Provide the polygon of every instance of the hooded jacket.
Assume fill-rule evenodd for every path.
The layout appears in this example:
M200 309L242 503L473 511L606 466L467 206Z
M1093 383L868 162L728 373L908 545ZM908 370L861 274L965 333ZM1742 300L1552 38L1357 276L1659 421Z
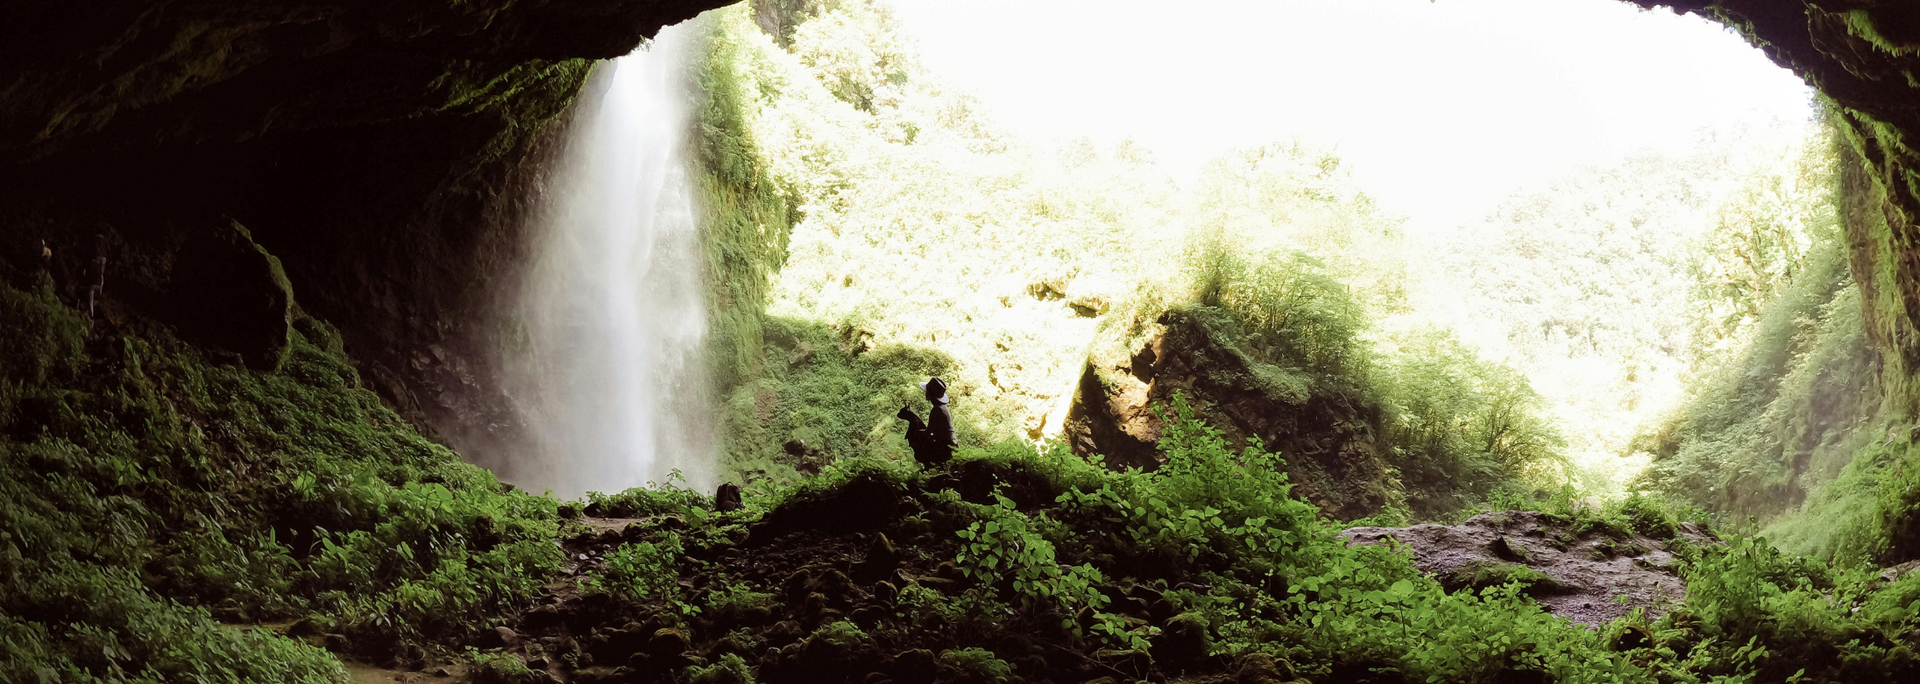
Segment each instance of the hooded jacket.
M928 431L936 444L945 445L949 450L957 446L957 439L948 406L949 400L945 383L936 377L923 384L928 399L932 405L927 422Z

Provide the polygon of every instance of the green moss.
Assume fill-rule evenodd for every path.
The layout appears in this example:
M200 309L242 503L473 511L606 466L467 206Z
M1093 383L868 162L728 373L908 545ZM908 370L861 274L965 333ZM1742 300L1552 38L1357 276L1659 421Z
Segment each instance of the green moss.
M1551 576L1521 564L1487 560L1475 560L1451 571L1442 579L1442 583L1451 586L1478 590L1510 584L1517 585L1524 589L1550 591L1560 586L1558 581Z
M728 392L757 376L764 366L764 314L771 278L785 262L788 237L798 217L796 203L762 165L746 118L754 94L743 90L740 69L741 40L715 22L711 45L699 70L699 81L706 98L698 116L699 190L703 212L707 288L710 305L710 357L716 385Z
M296 320L281 370L271 373L215 362L149 322L124 323L110 333L86 331L43 282L36 293L0 286L0 313L9 361L37 358L0 388L0 558L0 610L10 635L0 678L29 680L35 667L102 677L118 671L161 680L281 678L324 682L339 676L338 663L323 652L265 631L219 627L213 620L244 623L307 616L325 630L348 635L356 650L374 659L400 656L408 643L465 636L483 628L488 617L523 602L559 564L555 501L503 493L494 478L420 436L360 383L333 330L309 317Z
M947 674L947 680L960 684L1004 684L1010 681L1013 669L989 650L977 648L949 650L941 653L939 657L939 663Z
M1878 12L1898 12L1903 10L1888 9L1884 10L1856 9L1844 12L1845 23L1850 34L1868 42L1876 48L1896 57L1909 56L1920 52L1920 45L1904 43L1891 39L1881 31L1875 16Z

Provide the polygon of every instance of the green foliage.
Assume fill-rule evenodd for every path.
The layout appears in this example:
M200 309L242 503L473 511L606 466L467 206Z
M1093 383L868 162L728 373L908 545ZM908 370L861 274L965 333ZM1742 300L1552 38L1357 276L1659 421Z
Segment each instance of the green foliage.
M694 510L705 511L711 503L709 497L677 486L649 486L634 488L612 494L588 491L586 511L591 515L616 518L636 518L663 515L685 515ZM670 476L668 485L681 482Z
M86 328L80 316L62 307L46 305L55 301L52 278L43 272L31 292L8 288L0 291L0 331L7 331L0 341L0 373L10 384L39 385L55 380L65 380L83 361L83 347ZM8 392L7 396L18 396L19 390Z
M1765 682L1804 677L1813 681L1900 680L1920 675L1920 654L1896 636L1920 625L1920 575L1909 575L1898 582L1882 585L1870 570L1836 571L1817 560L1785 555L1759 538L1737 539L1724 548L1709 549L1688 575L1688 600L1683 608L1658 623L1674 631L1666 637L1701 641L1700 649L1721 643L1715 658L1694 657L1703 671L1715 673L1754 672ZM1744 659L1726 653L1727 645L1744 643L1753 646Z
M1377 373L1392 420L1388 440L1415 510L1440 511L1463 508L1499 487L1551 481L1567 466L1561 450L1565 442L1546 415L1544 403L1525 378L1509 366L1488 362L1444 330L1426 329L1393 337L1382 351L1382 370Z
M1551 589L1558 584L1552 577L1521 564L1493 561L1474 560L1449 573L1445 580L1447 584L1475 589L1485 589L1514 583L1526 590L1538 587Z
M733 653L726 653L710 666L689 666L686 677L690 684L754 684L755 680L748 665L742 657Z
M1296 260L1308 253L1322 266L1325 274L1344 285L1360 307L1372 310L1374 316L1401 311L1406 307L1410 277L1401 219L1383 210L1352 179L1352 169L1335 155L1296 143L1259 146L1232 152L1207 164L1195 193L1188 237L1199 249L1189 248L1189 260L1198 261L1199 299L1208 300L1216 276L1235 277L1215 269L1247 268L1263 260ZM1267 272L1268 279L1291 280L1287 268ZM1275 282L1252 290L1284 289L1285 283ZM1343 312L1327 312L1340 319Z
M468 654L471 666L468 676L469 680L475 684L536 684L546 680L528 667L520 658L508 653L483 653L473 652Z
M1150 246L1141 234L1160 230L1169 192L1160 173L1118 154L1056 159L1043 150L1011 149L965 97L946 90L920 70L882 3L849 2L807 7L765 6L763 16L780 36L765 35L751 6L717 12L715 43L702 77L711 97L701 130L709 220L708 241L715 345L733 350L722 354L727 468L751 479L786 481L832 460L857 456L906 457L900 423L891 417L904 403L925 410L912 383L937 373L950 383L963 444L981 446L1042 431L1047 419L1057 422L1073 386L1094 322L1124 290L1125 274Z
M333 331L311 318L298 318L284 365L272 374L210 361L162 329L136 324L91 331L43 284L36 293L0 286L0 316L10 372L0 391L0 599L6 634L0 679L32 681L42 669L77 680L283 679L330 682L342 673L327 653L269 632L221 625L308 616L321 629L342 633L370 654L390 653L413 641L464 636L531 594L560 563L554 501L505 493L492 477L418 435L360 384Z
M1095 588L1106 579L1090 564L1070 566L1057 563L1054 545L1033 530L1027 517L1017 511L1012 500L995 493L996 505L983 507L984 518L957 533L963 543L956 561L963 575L989 587L1005 587L1030 611L1051 609L1057 615L1071 616L1083 608L1094 611L1096 619L1101 619L1099 612L1110 601ZM1063 627L1077 632L1081 627L1069 617L1063 619Z
M1765 306L1784 294L1809 263L1814 249L1831 240L1838 224L1837 205L1832 194L1835 176L1834 141L1815 139L1804 144L1797 159L1783 160L1782 168L1760 170L1741 180L1739 190L1717 208L1714 223L1697 241L1690 253L1691 293L1695 354L1709 356L1745 339L1751 327L1762 319Z
M902 459L910 454L896 415L901 406L911 404L924 415L927 403L917 384L934 375L945 375L953 363L944 354L895 344L865 349L869 339L857 325L826 326L780 317L765 318L768 341L760 377L734 390L728 404L727 449L733 468L753 476L771 476L776 481L789 481L797 475L796 468L817 469L836 459L865 455ZM978 444L983 437L964 422L959 433L963 443ZM803 455L790 453L789 443Z
M1012 668L988 650L977 648L967 648L944 651L939 655L939 663L950 679L957 684L1005 684L1011 680Z
M657 540L635 543L624 543L606 556L603 571L581 583L583 591L589 594L613 594L631 600L651 600L672 601L679 593L678 581L680 574L677 564L686 551L679 535L667 532Z
M698 115L698 182L706 262L707 290L710 306L710 358L716 386L728 389L758 374L763 341L762 321L770 279L784 262L792 223L798 219L797 204L758 161L759 153L746 117L751 113L749 94L743 91L737 62L745 49L736 33L716 27L710 37L710 47L698 70L699 90L706 96Z
M1251 257L1220 239L1208 239L1198 244L1192 266L1194 298L1198 304L1228 311L1237 327L1229 333L1254 359L1279 368L1283 371L1268 385L1295 403L1303 403L1313 390L1343 389L1357 381L1364 382L1365 364L1364 347L1357 334L1366 326L1365 310L1349 296L1347 286L1331 276L1316 259L1303 253ZM1305 372L1306 382L1294 378Z
M983 592L967 592L951 597L921 585L910 585L901 589L897 602L896 617L900 618L899 631L907 633L940 633L955 641L963 643L987 643L1006 633L1008 626L1008 616L1014 612L1010 606Z
M1561 451L1565 444L1526 378L1510 367L1485 359L1446 330L1428 327L1374 334L1372 318L1382 312L1365 308L1322 260L1300 253L1259 255L1223 235L1201 236L1189 250L1193 315L1207 320L1217 342L1247 358L1257 386L1276 400L1299 405L1318 395L1381 408L1381 444L1418 513L1428 516L1465 507L1499 487L1556 480L1568 469Z
M1580 169L1509 198L1484 220L1432 236L1440 251L1415 299L1423 317L1453 327L1485 356L1511 363L1542 395L1543 411L1567 440L1564 450L1573 466L1567 474L1595 496L1623 495L1648 458L1633 442L1650 424L1665 420L1707 357L1722 358L1744 345L1752 325L1745 314L1793 278L1791 260L1804 258L1820 241L1808 236L1832 229L1820 160L1832 156L1817 122L1779 121L1764 125L1701 132L1693 148L1681 153L1636 153L1617 163Z
M1641 482L1647 486L1731 517L1780 515L1821 483L1835 480L1864 445L1880 409L1878 361L1869 349L1860 291L1848 274L1845 243L1829 219L1805 228L1812 243L1803 263L1763 266L1762 271L1778 270L1778 293L1769 298L1744 300L1743 307L1758 309L1756 317L1736 317L1728 332L1745 343L1736 354L1704 356L1687 400L1663 423L1635 443L1656 456ZM1821 534L1785 533L1779 539L1799 552L1834 551ZM1842 489L1812 496L1820 506L1838 509L1859 508ZM1755 218L1760 233L1780 232ZM1802 202L1788 205L1812 213Z
M1096 489L1072 489L1059 497L1067 521L1078 526L1114 527L1125 531L1105 541L1114 546L1113 553L1165 571L1183 566L1217 567L1228 565L1271 571L1298 546L1313 527L1314 508L1288 496L1290 488L1280 457L1261 448L1257 441L1238 454L1231 453L1219 430L1197 420L1183 397L1176 396L1160 446L1168 461L1152 473L1129 471L1115 474Z

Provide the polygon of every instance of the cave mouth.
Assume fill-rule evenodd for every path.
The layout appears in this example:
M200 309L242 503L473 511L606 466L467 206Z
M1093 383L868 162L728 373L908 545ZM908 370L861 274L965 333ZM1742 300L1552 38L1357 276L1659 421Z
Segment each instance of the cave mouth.
M1055 161L1050 173L1073 175L1090 159L1130 157L1173 192L1174 231L1216 230L1253 249L1304 249L1336 262L1357 242L1343 231L1392 232L1414 259L1386 250L1376 260L1402 262L1356 278L1373 286L1398 278L1405 310L1380 322L1374 334L1392 336L1414 329L1445 329L1488 360L1517 369L1544 400L1582 480L1594 489L1623 495L1650 465L1659 448L1649 442L1689 395L1689 380L1713 373L1753 337L1760 310L1814 260L1833 260L1839 228L1832 207L1837 141L1811 87L1723 24L1698 16L1647 10L1621 2L1246 3L1172 16L1127 5L1095 13L1069 2L1033 7L998 1L965 5L907 0L893 4L889 18L910 41L900 67L970 94L985 119L1018 145ZM1377 216L1330 220L1301 205L1233 205L1244 216L1198 217L1229 193L1296 192L1313 181L1377 204ZM1283 164L1275 156L1312 157Z
M1673 126L1643 145L1607 101L1547 97L1606 83L1705 100L1739 78L1675 68L1657 29L1582 51L1607 29L1668 20L1627 13L1547 31L1543 13L1613 12L1616 5L1471 2L1233 7L1201 49L1153 39L1199 22L1155 7L1081 10L1046 59L1018 50L945 65L926 22L987 37L1025 29L867 1L648 2L152 3L108 0L84 14L0 8L0 159L0 680L463 681L485 682L1550 681L1595 671L1623 680L1911 681L1920 530L1911 369L1916 360L1912 99L1915 11L1874 0L1722 0L1681 5L1716 18L1823 92L1819 117L1783 90L1784 114L1725 129ZM518 306L569 187L564 159L614 58L711 9L683 103L689 202L662 202L697 219L703 337L680 338L705 373L718 489L632 485L636 472L588 475L583 498L514 485L515 445L530 429L512 383L516 349L575 341L528 322L566 307ZM1329 45L1264 11L1319 17L1313 26L1378 24L1406 54ZM1011 59L1051 78L1054 90L1010 103L963 76L972 67L1015 86L1032 74L991 72ZM1780 76L1713 27L1688 18L1671 30L1717 40L1763 80ZM940 414L919 383L946 383L952 434L907 427ZM689 287L633 263L612 289ZM1136 40L1119 54L1065 38L1089 26ZM1577 57L1594 59L1594 78L1539 77ZM605 376L534 368L536 382L592 384ZM1427 76L1517 68L1477 86ZM1260 122L1329 126L1258 130L1224 123L1266 111ZM1086 128L1022 120L1028 102ZM1249 52L1263 41L1319 51L1295 56ZM1532 28L1504 47L1488 33L1526 20ZM1640 117L1670 126L1687 114L1668 107ZM1434 36L1481 61L1447 62ZM1356 91L1312 87L1311 77L1356 82ZM617 423L587 400L582 422ZM1480 188L1480 168L1518 178Z

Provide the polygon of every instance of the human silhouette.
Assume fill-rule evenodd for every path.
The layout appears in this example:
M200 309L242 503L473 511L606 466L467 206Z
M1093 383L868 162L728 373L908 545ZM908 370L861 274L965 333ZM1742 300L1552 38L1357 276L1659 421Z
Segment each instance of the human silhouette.
M737 511L744 508L740 488L732 483L727 482L719 485L715 497L715 507L717 511L723 513Z
M90 279L91 283L88 298L88 315L93 317L97 303L104 297L104 289L109 248L109 237L104 234L97 234L96 239L96 256L93 261L93 268Z
M932 407L924 423L912 410L910 406L903 406L896 416L908 422L907 439L917 461L924 467L934 467L943 465L951 459L957 440L948 406L947 385L940 379L936 377L921 385Z

